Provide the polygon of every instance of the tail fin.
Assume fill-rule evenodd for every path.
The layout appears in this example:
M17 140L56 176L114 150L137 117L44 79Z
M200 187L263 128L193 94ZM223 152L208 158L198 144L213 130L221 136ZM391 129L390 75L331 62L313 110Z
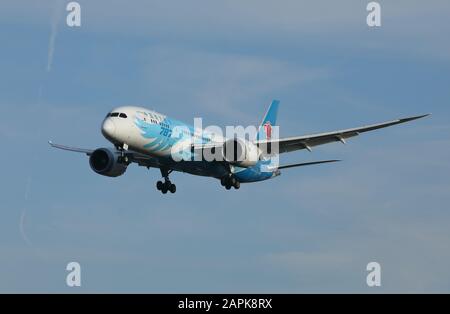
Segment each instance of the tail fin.
M275 126L276 124L278 109L280 101L276 100L273 100L268 109L259 127L257 136L257 140L261 140L270 139L272 135L272 126Z

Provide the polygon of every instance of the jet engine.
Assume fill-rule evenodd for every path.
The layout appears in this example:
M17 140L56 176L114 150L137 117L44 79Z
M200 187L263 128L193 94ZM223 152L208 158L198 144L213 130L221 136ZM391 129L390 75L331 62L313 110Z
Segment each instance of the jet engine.
M122 175L126 172L127 168L127 164L120 161L120 152L112 149L106 148L99 148L92 153L89 160L90 166L92 170L98 174L105 176L112 177L117 177Z
M257 164L259 160L261 153L257 146L250 142L236 138L227 141L223 144L222 153L224 159L231 164L242 167L251 167Z

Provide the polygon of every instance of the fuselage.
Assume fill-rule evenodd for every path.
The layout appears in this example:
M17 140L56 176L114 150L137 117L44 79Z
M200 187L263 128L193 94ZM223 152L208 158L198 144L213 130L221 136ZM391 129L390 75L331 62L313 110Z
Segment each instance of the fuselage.
M219 178L231 174L242 183L266 180L279 175L276 163L270 159L260 160L254 166L243 168L220 162L210 162L204 161L192 162L195 156L195 152L185 149L188 145L197 144L205 144L224 141L223 136L200 128L196 129L191 125L168 117L160 113L140 107L130 106L126 106L113 109L102 122L102 135L117 147L124 147L131 151L152 157L178 171L204 176ZM186 163L182 160L191 160Z

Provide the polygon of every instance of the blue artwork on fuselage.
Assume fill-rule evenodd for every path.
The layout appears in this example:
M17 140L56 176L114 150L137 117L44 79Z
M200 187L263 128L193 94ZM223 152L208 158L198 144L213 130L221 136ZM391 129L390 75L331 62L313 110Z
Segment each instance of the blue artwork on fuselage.
M172 153L172 158L175 157L185 161L194 160L194 153L191 152L190 145L193 143L209 143L212 139L206 134L196 134L194 128L178 121L169 119L165 117L159 117L157 118L149 113L138 111L135 116L135 125L140 131L142 136L150 141L142 147L155 153L159 153L170 150L178 141L185 140L190 144L187 148ZM243 182L254 182L268 179L274 176L274 172L270 169L273 164L273 159L259 161L256 165L247 168L239 167L234 167L233 172L238 181ZM214 164L205 163L205 168L214 167Z
M143 137L152 140L143 147L151 150L155 152L161 152L171 148L176 142L179 138L172 137L172 130L169 121L166 119L159 121L150 117L148 113L142 112L137 112L135 119L135 124L139 129Z

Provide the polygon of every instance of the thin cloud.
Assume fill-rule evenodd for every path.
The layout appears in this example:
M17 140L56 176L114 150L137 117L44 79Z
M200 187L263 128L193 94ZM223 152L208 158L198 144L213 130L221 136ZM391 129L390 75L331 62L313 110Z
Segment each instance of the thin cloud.
M51 20L51 30L48 48L47 68L46 69L47 72L50 72L52 68L53 61L55 50L55 44L58 31L58 25L60 20L62 16L62 11L63 5L62 0L55 0L53 7L53 10Z
M32 179L30 176L27 180L25 191L25 201L26 205L21 214L19 222L19 230L22 237L22 238L29 247L33 246L32 242L31 242L26 233L25 228L25 220L27 212L27 203L31 189Z

